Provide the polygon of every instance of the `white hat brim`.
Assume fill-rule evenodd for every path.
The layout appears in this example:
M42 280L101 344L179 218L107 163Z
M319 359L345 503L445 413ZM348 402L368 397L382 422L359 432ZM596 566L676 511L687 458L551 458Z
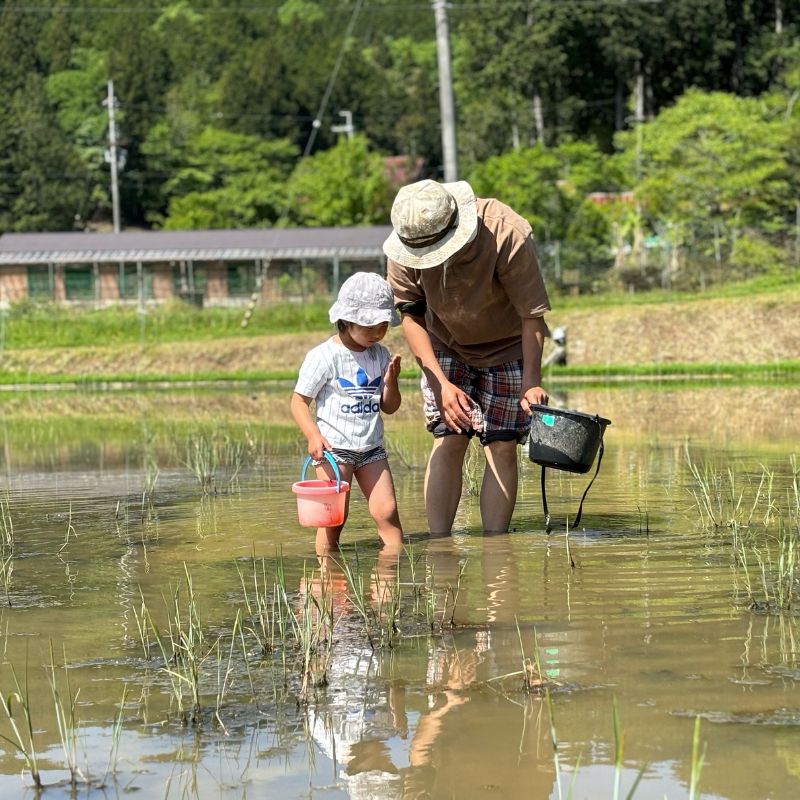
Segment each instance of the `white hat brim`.
M412 248L402 242L394 230L383 244L383 251L388 258L403 266L418 269L424 269L438 266L463 248L471 239L477 227L477 209L475 195L469 183L465 181L441 184L455 198L458 209L458 221L456 227L438 242L426 247Z
M339 320L352 322L365 327L369 327L385 323L393 327L400 324L399 316L394 308L385 309L381 308L357 307L337 300L329 309L329 318L332 324Z

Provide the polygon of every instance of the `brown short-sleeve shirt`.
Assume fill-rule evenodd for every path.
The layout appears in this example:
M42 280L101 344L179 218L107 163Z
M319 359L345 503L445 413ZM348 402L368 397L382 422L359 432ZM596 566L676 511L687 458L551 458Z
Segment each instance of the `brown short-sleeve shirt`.
M527 221L498 200L477 198L478 228L476 238L454 257L449 264L420 270L404 267L392 260L388 260L388 279L398 303L425 299L427 306L425 321L434 348L454 355L468 365L479 367L491 366L522 358L521 319L541 317L551 308L537 259L531 228Z

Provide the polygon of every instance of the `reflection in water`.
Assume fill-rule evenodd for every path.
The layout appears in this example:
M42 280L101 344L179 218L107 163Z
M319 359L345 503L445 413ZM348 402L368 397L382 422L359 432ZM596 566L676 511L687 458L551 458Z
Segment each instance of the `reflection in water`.
M365 643L361 649L341 648L335 651L329 667L329 692L309 705L310 728L317 747L330 763L331 778L353 798L441 796L468 796L478 788L506 787L512 796L549 797L553 784L552 758L546 746L547 726L543 723L541 698L511 699L488 689L485 679L493 674L490 632L481 628L422 640L418 651L411 654L377 653ZM336 562L330 561L323 573L334 593L322 592L343 615L347 613L347 578ZM372 579L371 603L379 602L377 594L393 580L393 567L378 560ZM518 724L509 727L505 707L518 710ZM467 733L478 717L481 721L479 738ZM317 777L324 780L326 772L317 756Z
M625 796L643 764L648 764L635 798L686 797L694 720L699 714L708 754L700 785L704 798L792 797L800 769L793 737L800 719L797 618L781 593L798 588L787 568L787 535L798 530L792 488L797 471L780 440L799 441L798 389L717 389L572 391L562 404L614 417L602 470L589 498L581 530L544 535L537 469L524 458L513 534L481 537L476 498L463 497L457 533L437 540L415 533L407 552L393 559L375 549L373 524L363 503L355 501L341 554L318 561L308 532L299 528L290 487L301 461L281 392L262 395L109 397L90 395L5 400L2 508L14 534L2 553L11 568L3 590L1 687L5 696L27 663L36 741L49 782L64 779L56 721L44 670L51 639L56 653L65 648L72 685L79 688L85 759L93 776L105 773L123 684L129 685L115 787L158 797L330 796L409 797L556 797L574 782L574 796L609 797L618 778ZM175 591L184 584L190 573L208 650L201 664L202 725L183 730L169 706L169 671L179 666L143 649L138 625L143 599L165 639ZM302 693L301 652L277 638L266 650L251 634L257 623L245 606L242 578L266 563L260 590L268 602L279 564L292 610L315 634L326 683ZM388 431L399 500L411 531L424 527L421 485L428 442L417 419L407 411ZM730 466L737 483L708 479L731 525L713 527L698 511L686 458L687 436L692 459L724 479ZM522 691L522 647L529 658L536 644L550 686L559 769L555 765L547 705L540 696ZM215 442L220 479L204 483L187 467L188 442ZM559 474L551 484L553 510L573 508L584 480ZM0 793L19 794L21 760L3 744L0 759ZM616 701L624 740L624 764L616 773L612 708ZM773 477L758 496L763 463ZM70 796L64 785L47 794Z

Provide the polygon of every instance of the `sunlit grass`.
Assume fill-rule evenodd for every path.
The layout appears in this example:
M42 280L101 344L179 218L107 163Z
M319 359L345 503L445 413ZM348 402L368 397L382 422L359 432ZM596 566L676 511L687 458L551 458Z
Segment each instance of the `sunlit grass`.
M114 306L98 309L78 309L59 304L18 304L13 306L5 325L5 350L50 347L73 347L103 345L144 344L149 345L168 342L210 340L233 337L249 337L273 333L325 330L331 326L326 312L330 302L323 300L307 304L273 303L258 305L246 328L241 327L245 307L213 307L201 309L178 302L149 307L143 318L133 306Z

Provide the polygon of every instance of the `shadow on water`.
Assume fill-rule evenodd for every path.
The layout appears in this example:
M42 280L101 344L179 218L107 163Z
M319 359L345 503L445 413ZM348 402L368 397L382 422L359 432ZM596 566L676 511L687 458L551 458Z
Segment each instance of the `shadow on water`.
M580 390L562 398L563 404L613 417L602 470L588 497L581 526L564 534L588 479L564 474L547 481L554 530L545 532L537 469L520 450L521 483L511 533L481 536L475 473L469 476L452 536L431 538L425 532L422 486L428 441L412 401L389 426L390 451L407 537L407 550L395 559L381 552L362 497L356 492L341 552L322 561L313 554L313 533L298 527L291 486L303 456L287 412L284 393L27 396L4 398L0 532L0 628L3 644L0 689L13 700L0 717L0 792L34 797L33 774L39 774L49 796L114 796L136 790L159 797L468 797L499 793L507 797L686 797L700 763L692 742L697 717L705 754L699 786L705 798L791 797L800 769L792 736L800 713L795 544L800 532L797 464L782 441L798 441L798 389L741 388Z

